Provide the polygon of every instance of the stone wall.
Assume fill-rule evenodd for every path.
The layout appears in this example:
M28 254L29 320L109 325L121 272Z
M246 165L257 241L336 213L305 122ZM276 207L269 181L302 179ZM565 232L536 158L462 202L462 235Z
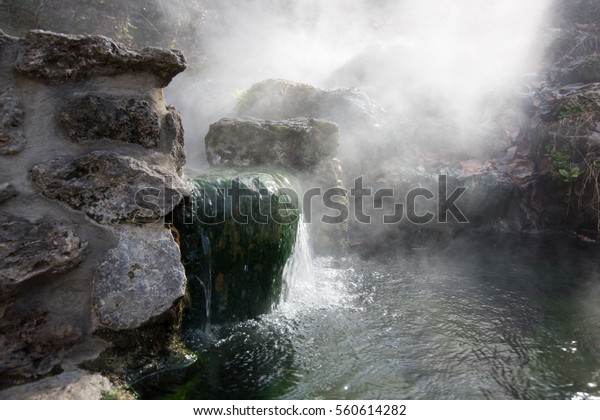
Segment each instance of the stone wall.
M82 380L77 366L111 352L111 346L163 337L162 342L145 343L140 351L160 351L177 321L186 282L177 244L163 218L190 193L181 172L185 161L182 124L178 111L164 103L162 90L173 77L185 69L185 58L177 51L147 47L135 52L103 36L75 37L40 31L29 32L22 40L0 33L0 390L0 397L19 397L20 384L48 377L76 378L81 383L106 381ZM29 384L26 395L37 396ZM111 370L111 366L97 364L98 368ZM138 354L141 364L145 355Z

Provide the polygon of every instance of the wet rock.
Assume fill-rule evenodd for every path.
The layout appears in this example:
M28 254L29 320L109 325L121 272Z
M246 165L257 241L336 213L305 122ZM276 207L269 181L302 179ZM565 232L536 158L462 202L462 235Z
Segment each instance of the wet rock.
M93 301L100 328L107 328L113 330L131 330L156 320L170 311L184 295L186 286L186 279L179 252L179 248L168 230L160 228L156 229L145 229L132 226L118 230L119 242L117 247L109 251L105 259L98 268L94 281Z
M189 318L194 325L201 325L209 318L209 322L231 322L253 318L268 312L279 301L283 285L283 271L295 243L300 210L298 185L291 174L267 170L234 169L230 170L215 170L196 176L191 200L177 216L175 224L181 236L181 247L193 303ZM237 194L239 199L227 198Z
M71 98L61 110L58 115L59 122L66 128L69 138L76 143L84 141L116 140L128 143L136 143L148 148L157 147L160 136L160 129L159 118L157 114L146 101L132 99L126 100L115 100L92 95L79 98Z
M25 146L25 140L22 127L24 113L21 108L20 100L13 88L6 88L2 87L0 90L0 155L11 155L21 152Z
M322 120L306 118L298 118L280 121L269 121L250 118L223 118L218 122L211 125L205 139L208 162L213 166L231 166L242 167L266 165L275 166L302 171L310 170L324 159L333 157L338 145L338 136L339 130L336 124Z
M4 183L0 184L0 203L1 203L9 199L18 195L18 193L14 187L11 184L7 183Z
M158 87L165 87L174 76L183 71L186 67L185 59L181 51L158 48L143 48L137 51L131 50L123 45L103 36L79 36L60 34L44 31L36 30L28 32L25 38L19 42L18 55L13 69L18 73L51 85L64 83L70 81L79 81L101 76L112 76L137 72L151 73L157 77Z
M31 179L46 197L64 202L73 208L84 212L99 223L116 223L129 222L142 223L155 222L173 210L187 192L186 186L181 179L169 173L166 169L148 164L134 158L112 152L98 151L76 158L60 157L49 162L37 165L31 171Z
M0 291L23 282L38 275L64 272L74 267L80 260L86 245L75 233L74 228L66 224L48 222L32 223L19 217L0 214Z

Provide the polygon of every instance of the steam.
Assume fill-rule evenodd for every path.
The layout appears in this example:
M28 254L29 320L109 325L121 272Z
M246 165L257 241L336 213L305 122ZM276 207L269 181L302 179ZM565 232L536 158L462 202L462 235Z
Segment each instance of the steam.
M212 0L204 3L196 40L192 45L181 45L187 56L203 56L203 65L177 78L167 90L168 99L182 110L186 132L187 147L192 166L205 166L203 139L209 124L231 113L234 108L236 92L249 88L253 83L269 78L282 78L326 88L358 87L364 89L399 121L419 117L448 119L464 133L486 120L494 119L505 97L513 91L527 73L534 71L543 47L540 43L540 30L552 0L521 1L517 0L327 0L307 0L279 1L271 0L221 1ZM176 13L198 13L198 8L194 8ZM469 138L469 142L486 140Z

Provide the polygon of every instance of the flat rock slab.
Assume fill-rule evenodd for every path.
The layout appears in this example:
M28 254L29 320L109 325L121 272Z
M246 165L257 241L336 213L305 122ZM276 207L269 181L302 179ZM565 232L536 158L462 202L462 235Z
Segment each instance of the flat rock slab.
M297 118L280 121L272 121L249 118L224 118L211 125L205 139L207 155L210 164L214 166L246 167L265 165L303 171L313 169L324 159L333 157L339 143L339 129L337 125L328 121L309 118Z
M119 243L117 247L109 251L105 259L98 268L94 283L93 301L100 327L116 330L129 330L134 329L167 313L185 295L186 279L180 256L179 249L170 231L161 228L153 229L129 226L119 229Z
M58 116L60 123L66 128L69 138L76 143L88 140L95 141L106 139L138 144L148 148L157 147L160 136L160 127L159 116L151 107L148 102L134 99L126 100L116 100L93 95L87 95L79 98L71 98L61 110Z
M66 372L59 375L46 378L30 384L23 385L0 392L0 399L4 399L11 400L15 399L22 400L97 400L105 398L111 394L113 388L108 379L98 374L93 374L78 370L73 372Z
M64 202L73 208L82 211L99 223L121 223L125 222L144 223L156 222L173 210L186 193L186 188L182 180L169 174L163 169L130 157L112 152L98 151L76 158L61 157L34 167L31 171L31 179L46 197Z
M72 268L79 262L86 245L75 233L74 227L60 223L50 222L32 223L19 217L0 214L0 291L6 287L14 286L40 274L65 272Z
M13 40L18 46L17 58L13 68L18 73L50 85L83 80L101 76L113 76L138 72L150 73L157 76L159 87L166 87L173 77L183 71L186 67L185 59L181 51L149 47L134 51L121 44L103 36L77 36L37 30L28 32L23 40ZM2 41L5 44L12 39L6 38Z

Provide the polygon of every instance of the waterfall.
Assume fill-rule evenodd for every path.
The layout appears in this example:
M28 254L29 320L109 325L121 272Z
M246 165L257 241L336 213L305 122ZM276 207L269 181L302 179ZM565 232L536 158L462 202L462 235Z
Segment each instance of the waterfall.
M285 265L283 273L284 286L280 300L280 306L288 304L292 304L305 294L307 290L311 290L315 288L314 279L314 275L312 263L313 256L311 250L311 245L307 223L300 221L298 225L297 235L293 249L292 254Z

